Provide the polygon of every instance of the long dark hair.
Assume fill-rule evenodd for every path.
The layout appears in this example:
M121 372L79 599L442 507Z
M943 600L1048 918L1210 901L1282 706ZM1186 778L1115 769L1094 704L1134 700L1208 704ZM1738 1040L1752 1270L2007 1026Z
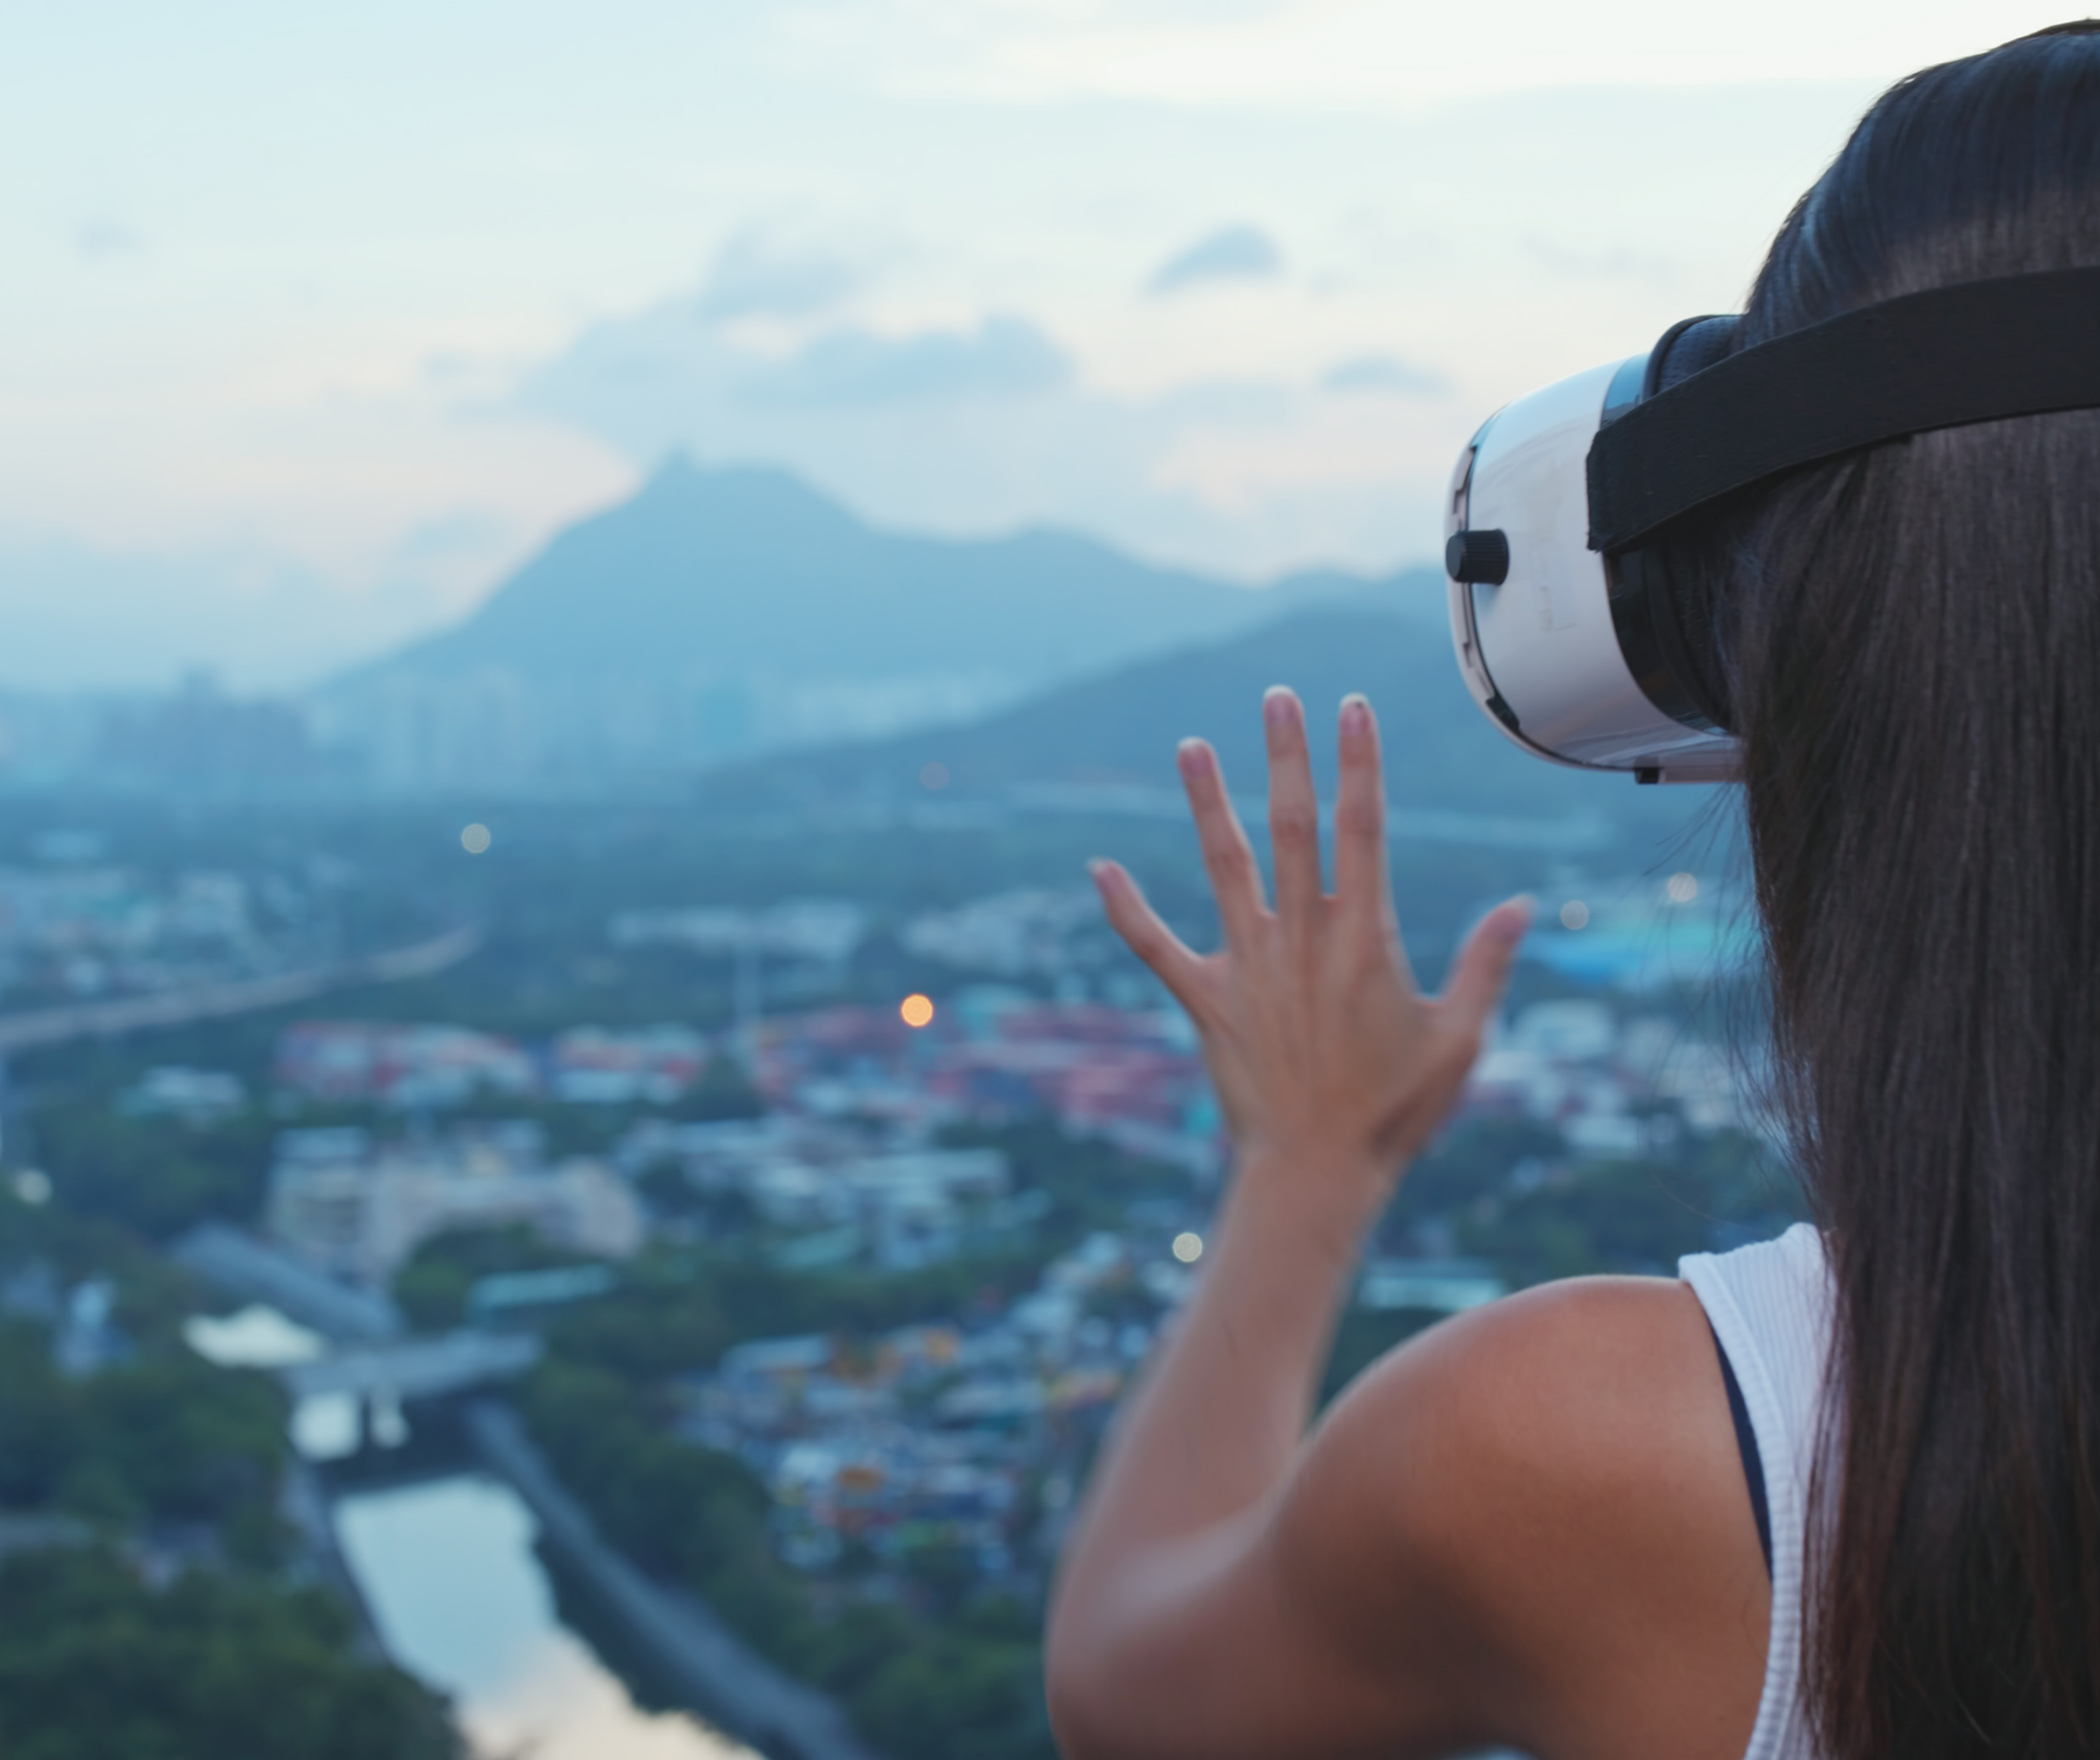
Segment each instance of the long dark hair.
M1745 759L1746 812L1772 980L1780 1092L1835 1271L1837 1354L1810 1524L1805 1682L1820 1741L1843 1760L2100 1752L2100 412L2081 411L1930 432L1800 473L1725 517L1711 539L1705 579ZM2100 35L2070 25L1914 75L1881 98L1782 230L1754 288L1741 337L1753 342L1888 297L1944 284L2100 262Z

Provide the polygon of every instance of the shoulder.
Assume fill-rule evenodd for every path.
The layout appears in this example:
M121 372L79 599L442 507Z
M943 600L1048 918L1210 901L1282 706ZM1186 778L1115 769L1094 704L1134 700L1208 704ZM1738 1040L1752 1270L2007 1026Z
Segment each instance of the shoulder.
M1308 1593L1327 1599L1353 1582L1352 1625L1390 1657L1418 1654L1440 1670L1461 1661L1477 1678L1448 1683L1465 1698L1510 1709L1511 1725L1487 1733L1546 1749L1543 1736L1625 1717L1629 1702L1652 1706L1657 1738L1683 1752L1740 1752L1761 1687L1769 1595L1711 1334L1694 1293L1674 1279L1604 1278L1546 1285L1441 1324L1361 1376L1319 1426L1279 1512L1279 1556L1308 1573ZM1613 1729L1609 1741L1629 1753L1649 1745L1638 1729ZM1682 1704L1659 1683L1682 1682Z

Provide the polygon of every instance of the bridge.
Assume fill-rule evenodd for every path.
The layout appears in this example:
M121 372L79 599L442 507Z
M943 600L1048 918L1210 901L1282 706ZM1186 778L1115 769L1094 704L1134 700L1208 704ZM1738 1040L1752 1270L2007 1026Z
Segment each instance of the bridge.
M536 1335L461 1330L442 1335L361 1344L280 1370L279 1377L295 1399L346 1393L364 1399L412 1401L446 1397L523 1375L538 1362L545 1349Z
M544 1349L537 1335L467 1327L439 1335L411 1335L398 1309L383 1293L338 1281L276 1247L227 1224L201 1224L173 1245L172 1257L237 1299L267 1305L327 1340L325 1353L274 1371L295 1403L294 1439L302 1453L324 1459L362 1447L367 1439L391 1446L407 1434L400 1409L404 1402L447 1398L515 1379L538 1363ZM334 1415L320 1419L328 1444L304 1434L297 1413L316 1400L337 1408Z

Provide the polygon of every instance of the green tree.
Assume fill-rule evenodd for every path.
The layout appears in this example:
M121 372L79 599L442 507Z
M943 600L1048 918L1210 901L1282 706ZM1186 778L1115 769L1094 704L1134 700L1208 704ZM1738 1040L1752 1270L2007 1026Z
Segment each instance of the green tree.
M205 1218L245 1221L262 1208L276 1124L258 1112L210 1124L189 1124L173 1119L129 1117L113 1111L104 1097L40 1107L33 1118L37 1142L61 1204L77 1215L112 1218L157 1239L170 1237Z
M20 1555L0 1566L0 1749L12 1760L456 1760L459 1749L440 1701L398 1670L356 1657L347 1615L324 1595L212 1574L189 1573L161 1591L148 1588L112 1553L60 1548Z
M40 1328L18 1322L0 1325L0 1503L22 1507L58 1502L93 1519L120 1525L143 1516L167 1520L224 1522L239 1516L254 1529L256 1511L273 1505L280 1469L285 1408L281 1393L262 1375L217 1369L179 1349L144 1353L84 1381L65 1381L52 1366L50 1341Z
M412 1325L421 1330L441 1330L459 1326L465 1318L465 1302L473 1283L487 1275L576 1264L580 1257L575 1249L550 1243L530 1225L520 1223L498 1229L457 1230L440 1234L424 1243L396 1274L391 1290L395 1300Z

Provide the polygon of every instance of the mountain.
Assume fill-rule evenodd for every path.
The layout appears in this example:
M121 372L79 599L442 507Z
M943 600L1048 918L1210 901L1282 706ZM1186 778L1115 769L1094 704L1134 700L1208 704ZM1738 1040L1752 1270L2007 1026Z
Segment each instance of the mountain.
M964 725L922 729L883 741L783 755L716 772L705 780L703 799L741 806L924 798L929 773L946 799L1017 796L1076 806L1142 799L1141 790L1178 790L1173 755L1180 738L1199 734L1214 743L1235 794L1260 796L1266 785L1260 700L1270 684L1289 684L1306 702L1317 774L1324 790L1334 783L1333 718L1344 693L1362 691L1379 714L1390 798L1403 807L1526 818L1593 814L1627 829L1660 829L1684 822L1711 798L1705 790L1640 788L1628 776L1588 773L1550 764L1516 749L1489 724L1461 682L1448 632L1394 611L1339 605L1302 609L1224 640L1118 668Z
M967 541L876 530L788 473L761 469L699 469L680 457L668 463L632 500L565 529L462 623L336 680L317 694L318 723L329 744L363 747L381 781L430 783L521 781L685 768L754 752L969 717L1133 658L1224 636L1308 601L1414 596L1426 617L1441 618L1427 570L1379 583L1338 574L1302 574L1260 591L1144 564L1084 537L1043 530Z

